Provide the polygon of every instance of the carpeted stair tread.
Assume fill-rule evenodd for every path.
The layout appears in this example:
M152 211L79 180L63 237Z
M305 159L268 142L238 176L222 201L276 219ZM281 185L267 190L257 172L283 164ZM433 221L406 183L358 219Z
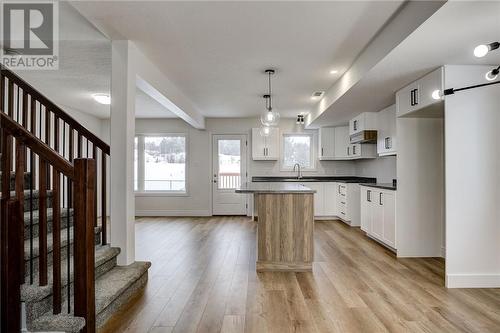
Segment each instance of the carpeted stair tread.
M95 283L96 313L96 321L98 328L109 316L109 314L113 312L128 300L133 293L143 287L144 283L137 283L144 280L145 275L152 263L147 262L136 262L127 266L116 266L110 271L96 279ZM78 332L68 328L67 323L63 321L60 326L56 326L57 318L49 312L38 318L33 321L32 331L51 331ZM67 302L61 305L63 309L67 309Z
M116 266L111 270L97 279L95 285L96 307L96 313L100 313L102 311L124 292L136 281L145 274L151 265L151 262L143 262L137 261L127 266Z
M71 315L65 314L60 314L56 315L50 314L46 314L34 320L31 326L31 331L46 332L79 332L85 325L85 319L81 317L76 317Z
M38 274L35 274L33 284L24 283L21 287L21 299L25 302L35 302L43 299L52 294L52 266L48 266L48 286L39 286ZM95 267L97 268L116 257L120 252L120 248L105 246L97 246L95 252ZM63 287L68 284L67 268L68 260L61 260L61 286ZM73 282L73 256L70 259L70 278Z
M70 217L73 216L74 211L71 207L68 212L67 208L62 208L60 209L61 219L62 219L68 216L68 213ZM31 212L28 211L24 212L24 225L29 227L30 223L30 213ZM33 224L35 225L39 223L39 210L37 209L33 211ZM47 221L52 221L53 215L53 208L47 208Z
M61 246L61 252L66 251L65 247L68 243L67 238L67 229L65 228L60 230ZM24 241L24 257L25 261L30 260L30 240L28 239ZM38 257L39 255L39 238L34 236L33 241L33 258ZM53 233L49 233L47 236L47 251L48 253L52 252L53 248ZM70 236L69 241L71 245L73 243L74 235L74 231L72 226L69 229ZM101 231L101 226L96 226L98 227L94 227L94 234L99 235Z

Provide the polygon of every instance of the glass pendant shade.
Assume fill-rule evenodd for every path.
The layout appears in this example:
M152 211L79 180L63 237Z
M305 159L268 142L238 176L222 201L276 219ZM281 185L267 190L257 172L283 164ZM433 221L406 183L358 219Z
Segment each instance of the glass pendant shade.
M279 113L273 110L269 111L267 111L263 114L261 116L261 123L265 126L274 126L278 125L280 118L280 117Z
M266 126L261 126L260 131L260 135L264 137L265 137L269 136L271 131L270 127Z

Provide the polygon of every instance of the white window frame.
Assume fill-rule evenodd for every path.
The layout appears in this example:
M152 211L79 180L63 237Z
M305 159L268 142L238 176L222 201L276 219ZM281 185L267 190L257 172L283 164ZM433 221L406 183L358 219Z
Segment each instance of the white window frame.
M187 133L181 132L183 133L136 133L135 137L139 138L138 139L138 188L135 192L135 196L137 197L174 196L189 196L189 173L188 175L189 167L189 137ZM145 191L144 188L145 175L144 166L144 137L167 137L169 136L181 136L185 138L185 191L172 191L168 190L154 191ZM133 175L135 178L135 169Z
M301 171L317 171L316 154L316 136L314 132L286 132L281 135L280 139L281 143L280 144L281 148L280 155L280 171L293 171L293 166L288 167L284 165L285 151L285 138L292 136L306 136L310 137L311 142L310 151L311 166L307 168L301 166Z

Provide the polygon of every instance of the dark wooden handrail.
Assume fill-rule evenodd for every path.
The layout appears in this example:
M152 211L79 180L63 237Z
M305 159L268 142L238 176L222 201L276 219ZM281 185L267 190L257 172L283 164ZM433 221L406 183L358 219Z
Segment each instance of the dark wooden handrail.
M9 78L13 82L27 92L33 97L34 97L59 118L71 126L72 128L85 137L94 144L106 154L110 156L110 146L103 141L87 129L76 120L39 92L33 87L7 68L1 65L0 64L0 69L3 75Z
M0 127L18 140L22 142L34 152L46 161L50 161L50 164L66 176L72 179L75 177L73 165L63 158L55 151L48 146L39 139L29 132L3 112L0 112Z

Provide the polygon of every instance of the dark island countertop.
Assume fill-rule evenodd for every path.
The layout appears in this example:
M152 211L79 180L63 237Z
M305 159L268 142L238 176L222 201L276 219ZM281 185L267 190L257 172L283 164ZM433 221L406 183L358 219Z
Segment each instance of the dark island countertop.
M243 183L240 187L235 190L236 193L263 193L274 194L297 193L314 193L317 191L300 184L280 183L272 182L266 183L262 182L258 183L251 183Z
M286 176L253 176L251 181L255 183L258 182L331 182L354 183L376 183L376 178L363 177L349 176L305 176L300 179L296 177Z
M362 183L359 185L370 187L383 189L396 191L397 190L397 186L391 183Z

